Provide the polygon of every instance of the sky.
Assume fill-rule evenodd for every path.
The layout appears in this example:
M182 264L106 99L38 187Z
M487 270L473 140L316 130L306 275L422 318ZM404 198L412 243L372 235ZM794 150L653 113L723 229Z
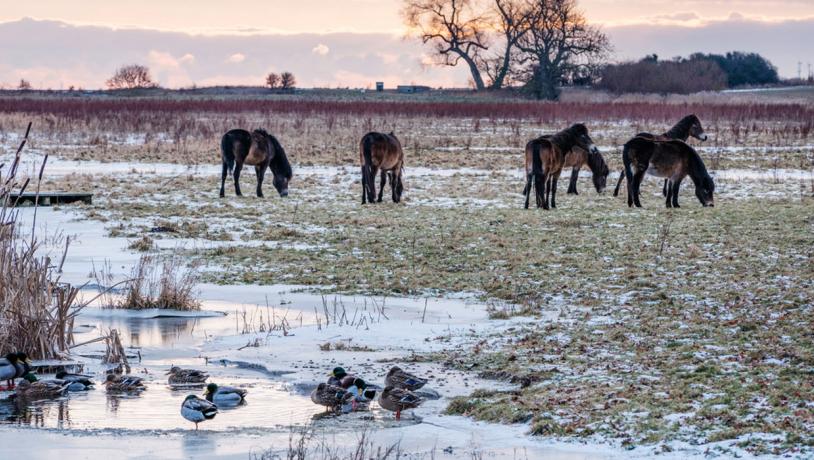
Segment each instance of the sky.
M27 2L0 0L0 85L13 88L22 77L37 88L100 87L118 66L129 63L147 64L160 84L170 87L201 86L220 84L261 84L267 72L289 70L296 75L300 87L372 87L378 80L389 86L406 83L419 83L434 86L465 86L469 76L464 68L438 68L428 64L431 50L415 40L406 39L399 12L402 0L232 0L228 2L211 0L38 0ZM579 0L579 5L591 22L601 26L611 39L615 60L634 59L653 52L665 58L694 52L757 51L774 61L783 77L797 76L798 62L803 62L803 74L814 57L814 0Z

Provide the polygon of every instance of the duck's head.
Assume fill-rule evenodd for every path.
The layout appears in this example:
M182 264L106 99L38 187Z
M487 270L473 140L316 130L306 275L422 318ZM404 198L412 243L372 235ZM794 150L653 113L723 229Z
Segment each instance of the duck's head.
M18 352L16 355L18 362L23 362L30 365L32 364L31 360L28 357L26 353L22 352Z
M218 385L214 383L211 383L206 386L206 390L204 394L205 395L214 394L216 393L218 389Z
M363 379L359 378L355 378L353 382L353 386L357 387L361 392L367 388L367 384L366 383Z
M35 374L34 374L30 372L28 373L26 373L22 378L26 381L30 383L34 383L34 382L38 381L38 379Z
M403 371L397 366L393 366L388 373L388 375L392 375L398 372L399 372Z
M189 395L185 398L185 402L188 401L196 399L198 399L196 395Z
M56 380L57 379L64 379L68 374L66 371L62 370L55 375Z
M168 372L165 375L175 374L181 370L180 367L174 366L172 366Z
M335 377L333 378L341 379L347 376L347 372L341 367L337 367L333 369L333 370L329 375Z
M117 379L117 375L115 374L108 374L106 377L104 384L107 385L108 385L115 382Z
M8 353L5 357L10 363L14 364L18 361L18 357L17 354L13 353Z

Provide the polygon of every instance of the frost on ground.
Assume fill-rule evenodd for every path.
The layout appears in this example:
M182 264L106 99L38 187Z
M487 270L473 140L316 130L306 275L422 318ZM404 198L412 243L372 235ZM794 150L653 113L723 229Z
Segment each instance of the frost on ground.
M622 199L596 193L583 175L579 196L566 196L566 179L561 180L557 211L521 210L522 175L517 151L500 151L516 144L533 128L494 125L500 137L474 136L468 149L463 126L450 126L450 136L417 142L413 153L408 149L404 205L363 206L352 149L297 160L290 199L278 199L269 183L265 200L249 197L217 199L218 167L192 169L95 163L93 175L67 174L49 179L49 187L93 190L95 205L71 207L81 219L104 227L107 236L137 242L149 237L154 244L134 245L148 251L181 252L203 265L206 282L224 284L296 284L323 291L375 295L440 296L466 292L493 305L482 315L440 328L437 322L420 323L418 311L362 331L305 326L288 335L273 333L215 339L205 347L206 355L292 369L291 385L314 383L335 363L379 376L395 359L432 374L444 391L455 399L436 401L419 410L425 421L472 419L510 424L514 433L631 449L632 456L672 451L676 458L692 455L785 454L804 457L814 454L814 304L814 185L810 142L802 139L786 151L769 150L757 131L745 134L720 129L720 139L740 138L735 148L716 144L701 152L717 180L715 209L700 208L689 180L682 189L680 210L664 210L659 181L645 181L644 209L629 210ZM616 145L634 127L609 125L601 136L603 145ZM619 163L618 155L609 152L613 183ZM426 434L420 424L405 431L417 437ZM253 175L244 174L244 190L253 190ZM166 160L161 149L154 160ZM408 126L421 133L417 121Z

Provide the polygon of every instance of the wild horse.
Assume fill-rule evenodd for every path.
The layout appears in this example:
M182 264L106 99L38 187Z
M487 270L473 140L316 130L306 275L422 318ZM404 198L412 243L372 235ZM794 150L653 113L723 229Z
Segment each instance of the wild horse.
M257 177L256 195L263 198L262 185L266 169L270 169L274 175L273 184L281 197L287 197L289 192L288 187L293 174L288 158L283 148L275 137L269 134L265 130L257 129L251 132L241 129L233 129L224 135L221 142L222 160L222 179L220 191L220 197L225 197L225 182L228 174L233 174L236 196L242 196L239 184L240 174L244 165L254 166Z
M393 132L387 134L376 132L370 132L363 136L360 142L360 159L362 174L362 183L363 189L362 204L374 203L375 191L375 179L377 172L381 169L381 182L377 202L382 202L383 192L388 176L390 177L392 199L394 203L400 203L403 190L402 175L403 171L404 155L400 142Z
M525 200L525 208L528 209L531 190L534 188L535 192L537 207L547 209L556 208L556 194L557 182L565 163L565 157L574 147L578 147L592 154L599 154L598 150L594 145L584 124L575 124L570 127L553 135L541 137L528 142L525 152L525 168L527 177L526 186L524 190Z

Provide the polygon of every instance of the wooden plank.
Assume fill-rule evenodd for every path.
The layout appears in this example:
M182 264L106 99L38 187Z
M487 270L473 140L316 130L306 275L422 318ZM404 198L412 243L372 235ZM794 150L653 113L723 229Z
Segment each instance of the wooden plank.
M50 206L80 202L87 204L92 204L93 193L79 192L40 192L38 197L35 192L28 192L21 194L12 192L9 196L12 203L16 202L18 206L34 206L36 202L40 206Z

